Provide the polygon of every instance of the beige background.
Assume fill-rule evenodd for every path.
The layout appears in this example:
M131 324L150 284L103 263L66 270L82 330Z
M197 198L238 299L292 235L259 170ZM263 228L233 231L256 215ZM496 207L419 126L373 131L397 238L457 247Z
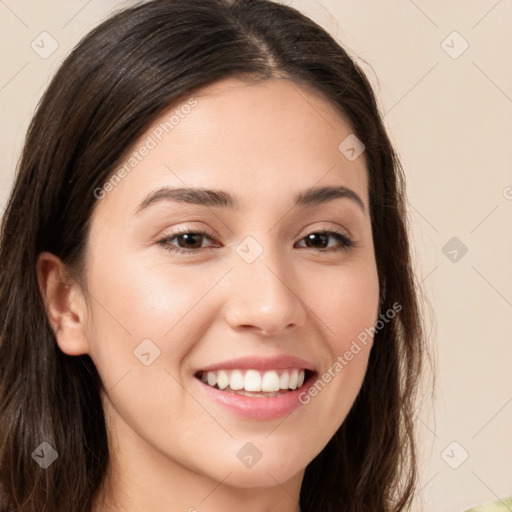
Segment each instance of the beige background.
M512 143L512 2L508 0L394 0L383 1L357 0L286 0L328 29L352 53L367 61L360 63L376 88L388 128L405 166L418 273L434 311L427 318L431 342L437 357L437 393L433 406L427 400L417 418L421 439L422 461L421 483L426 512L454 512L512 494L512 339ZM54 0L50 1L4 0L0 2L0 91L1 131L0 205L4 205L12 185L16 164L31 115L53 72L79 39L113 10L135 2L107 0ZM30 46L45 30L58 42L58 49L44 60ZM48 38L44 48L51 48Z

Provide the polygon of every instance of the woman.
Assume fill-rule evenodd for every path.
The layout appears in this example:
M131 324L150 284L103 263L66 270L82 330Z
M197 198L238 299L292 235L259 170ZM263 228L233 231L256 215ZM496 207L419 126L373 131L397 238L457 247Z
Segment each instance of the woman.
M30 126L14 187L3 219L1 239L0 438L0 483L3 511L232 511L401 511L409 508L416 485L413 409L424 344L416 287L410 261L402 171L380 118L372 89L360 69L324 30L292 8L263 0L156 0L118 13L87 35L64 62L45 94Z

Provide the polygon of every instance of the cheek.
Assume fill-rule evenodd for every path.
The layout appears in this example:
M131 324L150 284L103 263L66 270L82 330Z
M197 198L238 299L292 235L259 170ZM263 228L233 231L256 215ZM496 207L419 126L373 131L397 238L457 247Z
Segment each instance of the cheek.
M121 256L114 261L105 259L99 260L91 259L88 284L92 303L92 314L89 318L90 327L88 336L91 347L91 355L106 385L113 385L118 378L134 367L141 367L141 359L155 360L155 365L170 369L177 368L192 346L198 333L193 331L202 328L203 324L190 325L190 319L197 316L199 310L203 313L202 320L207 325L206 313L201 301L215 283L216 272L206 274L193 269L187 271L168 265L160 259L158 263L152 262L150 258L125 258Z
M162 339L176 328L186 315L190 313L198 304L202 297L214 283L212 274L212 279L198 268L186 270L175 265L167 264L164 258L141 257L121 257L114 262L99 262L91 271L91 289L98 299L98 306L102 306L115 322L131 335L132 339L150 337Z
M325 284L310 289L307 302L319 320L327 350L327 356L320 369L316 384L308 393L302 397L303 403L307 403L316 408L315 417L325 417L325 425L332 435L343 421L358 394L366 372L368 360L373 342L372 330L378 317L378 277L374 266L369 265L353 266L349 269L335 269L330 273L324 273L321 283Z
M206 416L203 409L183 391L184 370L182 363L210 323L202 300L218 279L219 272L205 273L191 267L186 271L161 261L155 263L149 258L137 260L120 257L114 264L107 262L91 266L89 284L93 301L92 328L90 338L92 347L91 356L108 393L107 411L114 420L117 429L129 425L142 437L156 444L163 443L171 453L179 452L179 443L174 443L168 439L183 437L201 426L206 432L216 432L216 423Z
M375 324L378 317L379 308L378 297L379 289L377 272L373 265L362 265L344 269L334 269L330 272L324 272L321 279L314 280L322 285L308 286L307 296L307 303L315 313L323 330L325 337L332 352L337 355L342 354L351 347L351 342L359 336L364 337L364 333Z

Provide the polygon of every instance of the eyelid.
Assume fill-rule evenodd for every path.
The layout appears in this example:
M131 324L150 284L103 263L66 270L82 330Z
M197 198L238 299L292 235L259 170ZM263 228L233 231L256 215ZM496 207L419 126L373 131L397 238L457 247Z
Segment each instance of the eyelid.
M203 234L216 241L222 236L211 228L196 228L186 224L184 227L176 228L176 231L171 232L170 234L161 236L160 239L165 238L172 238L184 234L192 233L199 234ZM337 225L330 223L329 227L312 228L310 229L306 228L297 235L299 241L310 234L329 231L338 233L354 241L355 239L347 228L341 228ZM340 232L341 229L344 232Z
M304 229L299 236L299 240L306 236L312 233L323 232L327 231L336 232L352 240L355 240L355 237L353 237L349 230L345 228L331 222L327 222L328 226L316 227L311 228L310 226Z
M157 244L172 253L178 253L187 255L191 255L199 252L203 252L207 249L212 249L218 247L218 236L216 232L205 229L195 229L188 227L184 227L158 240ZM319 253L337 254L341 252L348 252L360 244L349 234L343 233L341 229L337 228L324 228L310 229L304 234L300 236L294 245L303 241L310 235L315 234L321 234L326 235L332 238L337 238L341 245L319 249L307 247L304 248ZM185 249L168 243L171 240L182 235L191 233L205 237L211 240L214 244L206 247Z
M184 224L179 227L170 230L170 232L158 236L158 240L165 239L169 239L180 235L192 233L199 234L203 234L207 236L217 242L221 237L221 235L211 228L202 226L196 227L188 224Z

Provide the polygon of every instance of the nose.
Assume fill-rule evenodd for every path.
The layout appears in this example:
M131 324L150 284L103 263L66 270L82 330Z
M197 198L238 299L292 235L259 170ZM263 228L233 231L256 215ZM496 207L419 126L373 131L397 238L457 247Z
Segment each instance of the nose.
M230 284L227 290L227 298L224 307L226 321L234 330L247 329L265 336L273 336L281 334L288 334L291 330L303 326L306 318L307 310L297 282L293 277L293 269L288 265L286 269L285 262L276 255L267 250L255 261L250 264L240 258L235 258L235 265L228 278Z

